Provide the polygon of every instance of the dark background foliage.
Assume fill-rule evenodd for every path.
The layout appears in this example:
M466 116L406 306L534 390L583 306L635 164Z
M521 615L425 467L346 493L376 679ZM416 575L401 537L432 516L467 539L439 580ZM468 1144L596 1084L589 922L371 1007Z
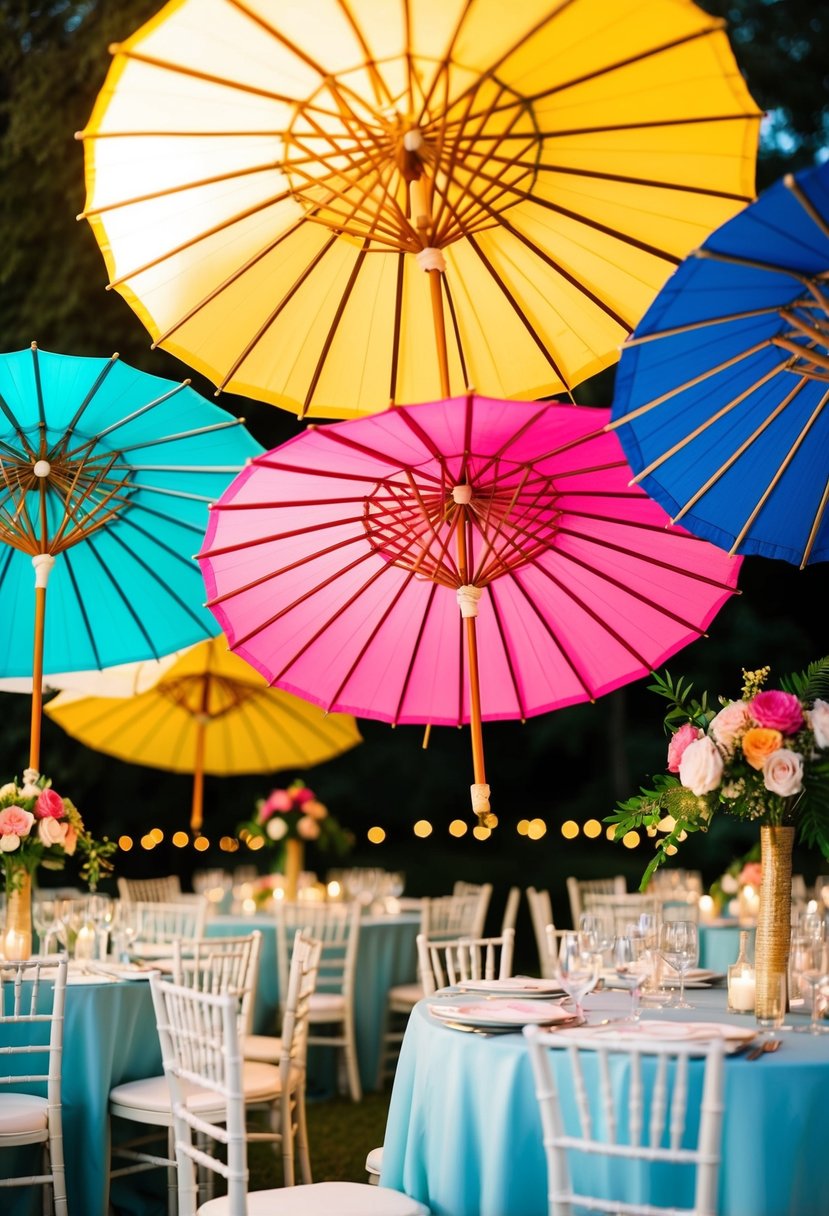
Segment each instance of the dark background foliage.
M565 920L564 875L625 872L632 881L642 872L647 842L631 852L601 839L565 841L558 830L564 819L600 818L664 762L660 704L641 681L594 704L574 707L526 723L495 724L486 728L487 767L500 826L488 841L452 840L445 829L452 818L468 818L469 747L466 732L434 731L428 751L421 751L421 730L364 723L364 746L303 776L358 837L353 862L405 869L412 894L444 891L454 877L491 879L502 891L512 882L550 886L557 916ZM108 45L128 35L159 8L158 0L59 0L42 4L0 0L0 351L21 349L35 339L43 349L100 357L118 350L129 363L177 380L194 373L163 352L150 352L147 334L122 298L105 290L105 267L88 225L75 220L84 198L82 150L73 133L86 123L109 65ZM734 51L756 100L767 112L758 169L758 189L825 154L829 124L829 7L807 0L709 0L701 6L727 20ZM743 563L742 595L731 600L712 624L709 635L676 657L670 666L715 692L736 696L741 684L740 669L772 664L774 676L802 667L826 651L827 568L821 565L801 572L784 564L752 558ZM156 825L168 832L187 824L190 779L124 764L86 750L45 721L42 765L81 808L94 832L137 835ZM206 780L206 835L213 840L250 814L255 798L298 774L289 773ZM751 827L720 819L708 838L691 841L680 860L713 878L754 840ZM29 699L0 693L0 781L19 773L27 756ZM288 438L298 425L294 417L264 404L223 395L223 407L246 418L253 435L268 448ZM222 854L175 850L165 843L152 854L137 852L117 858L121 872L167 872L222 862ZM585 404L609 403L613 385L612 371L581 387L575 396ZM539 843L516 836L517 820L544 817L550 829ZM389 835L381 847L367 845L364 834L371 823L381 823ZM420 817L431 819L436 831L424 841L413 837L412 824ZM825 866L818 856L806 854L796 860L809 877ZM209 396L213 387L193 376L196 387Z

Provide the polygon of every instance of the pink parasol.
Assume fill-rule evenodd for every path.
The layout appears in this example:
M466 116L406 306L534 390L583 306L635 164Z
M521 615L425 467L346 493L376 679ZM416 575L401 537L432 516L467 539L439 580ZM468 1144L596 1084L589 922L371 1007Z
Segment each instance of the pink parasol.
M473 807L485 823L489 810L481 731L482 720L522 719L602 695L646 674L701 634L735 587L741 561L669 524L667 515L636 486L615 434L603 432L610 411L555 403L503 401L472 396L403 408L308 430L249 464L212 508L201 563L211 607L234 649L272 683L331 709L396 723L471 724L474 768Z

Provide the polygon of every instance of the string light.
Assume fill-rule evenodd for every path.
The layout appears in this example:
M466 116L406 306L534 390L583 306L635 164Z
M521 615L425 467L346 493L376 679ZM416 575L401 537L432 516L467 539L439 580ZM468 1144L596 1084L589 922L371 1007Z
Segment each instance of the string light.
M561 834L567 839L575 839L579 834L580 829L577 823L572 820L567 820L561 826Z
M420 820L415 823L413 830L415 835L421 838L427 838L433 831L432 824L425 820Z
M164 839L164 834L162 830L156 827L150 830L149 835L155 844L161 843Z
M472 829L473 836L478 840L487 840L491 835L491 829L479 824Z
M458 819L454 819L449 825L448 831L453 837L460 838L464 836L468 830L468 825L464 820Z
M197 851L202 852L210 848L210 842L207 838L200 836L193 841L193 846Z
M631 849L636 847L640 842L640 838L638 832L634 831L630 831L624 835L622 839L622 844L627 848Z
M183 831L178 831L173 834L171 840L173 845L178 848L185 848L189 843L189 836Z
M535 818L529 822L527 834L531 840L539 840L546 834L547 826L545 822L540 818Z
M386 838L386 832L382 827L374 826L368 830L367 835L369 842L376 844L382 843Z
M530 823L528 819L521 819L518 823L516 829L519 835L526 836L529 832Z
M125 852L129 852L133 847L133 839L127 835L123 835L118 838L118 845L119 849Z
M589 838L595 838L601 835L602 829L601 825L598 820L590 819L584 823L582 830L585 836Z

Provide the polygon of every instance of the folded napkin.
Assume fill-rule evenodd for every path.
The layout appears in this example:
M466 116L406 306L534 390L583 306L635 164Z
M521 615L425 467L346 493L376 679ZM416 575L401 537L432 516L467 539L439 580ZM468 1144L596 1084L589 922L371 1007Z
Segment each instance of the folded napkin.
M569 1034L587 1038L599 1038L607 1040L632 1041L644 1039L660 1039L680 1042L687 1041L709 1041L713 1038L721 1038L730 1042L744 1042L755 1037L755 1029L726 1023L710 1022L690 1022L649 1019L637 1023L615 1022L599 1026L585 1026L571 1030L561 1029L562 1036Z
M502 992L517 995L525 993L549 995L564 993L559 983L549 980L545 980L534 977L515 976L510 978L502 979L481 979L458 982L457 989L462 991L492 993Z

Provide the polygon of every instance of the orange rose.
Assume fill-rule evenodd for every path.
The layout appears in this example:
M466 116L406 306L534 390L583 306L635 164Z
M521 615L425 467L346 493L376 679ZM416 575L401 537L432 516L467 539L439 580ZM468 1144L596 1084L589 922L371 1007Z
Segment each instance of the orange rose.
M758 770L762 769L765 761L769 755L780 748L783 742L783 737L780 731L761 727L756 727L748 730L742 737L742 749L746 760L754 768Z

